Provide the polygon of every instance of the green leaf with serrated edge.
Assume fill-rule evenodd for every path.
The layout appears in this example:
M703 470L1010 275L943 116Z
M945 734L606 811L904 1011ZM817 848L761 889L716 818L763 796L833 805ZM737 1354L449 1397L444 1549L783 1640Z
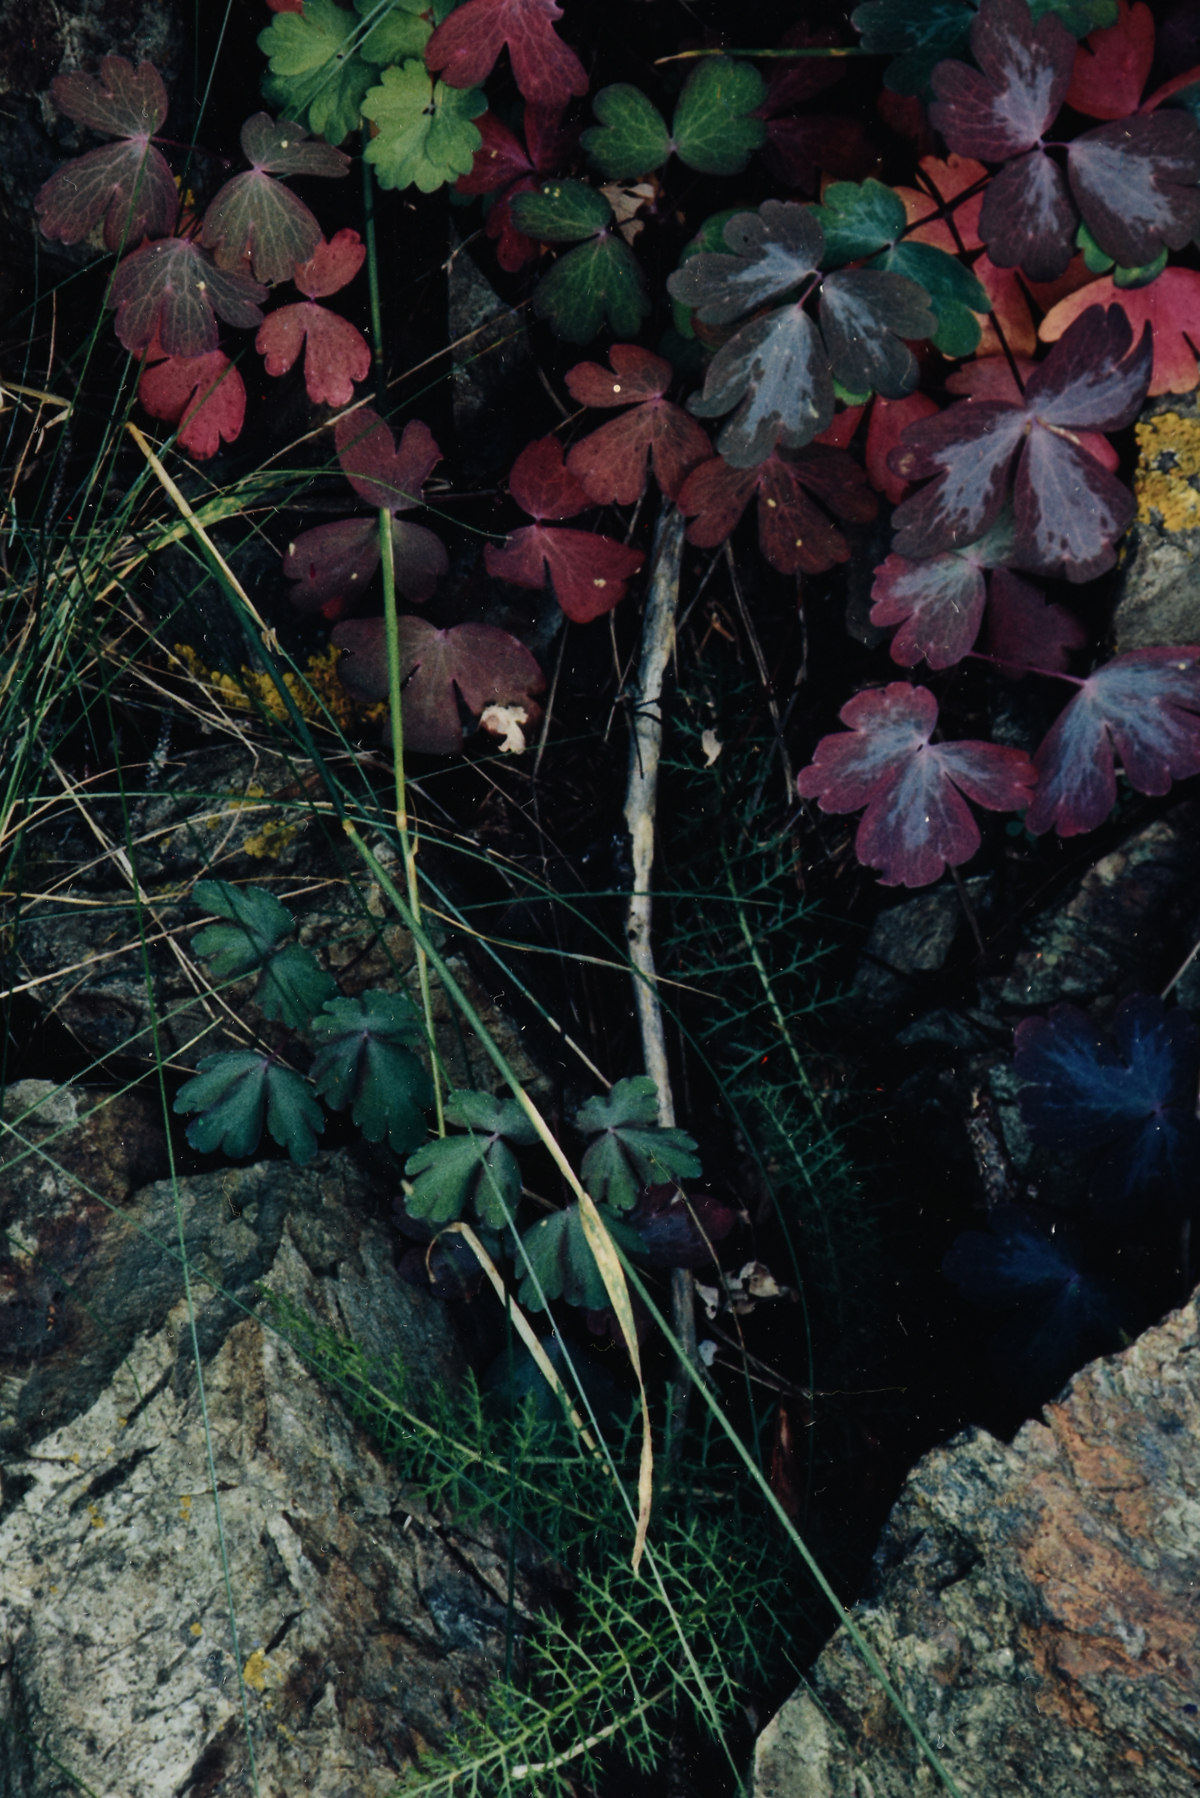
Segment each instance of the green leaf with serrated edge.
M601 1311L610 1304L608 1293L586 1239L577 1204L543 1217L522 1237L522 1244L546 1300L562 1298L570 1305ZM634 1230L620 1223L610 1212L600 1208L607 1229L628 1255L642 1252L644 1246ZM542 1310L542 1298L528 1270L517 1293L520 1302L528 1311Z
M1068 30L1079 39L1095 30L1110 27L1117 23L1119 14L1117 0L1029 0L1030 10L1035 24L1048 13L1054 13Z
M365 160L374 166L380 183L384 188L404 188L414 184L420 192L431 192L471 170L475 151L482 146L482 135L471 121L488 109L486 99L481 89L458 89L431 78L421 61L411 60L402 66L383 69L380 85L372 87L362 101L362 112L380 128L364 152Z
M622 180L653 172L665 163L670 153L671 141L662 117L644 93L632 85L621 83L602 88L593 99L593 111L602 124L583 131L580 141L589 158L607 179Z
M510 204L513 222L520 231L537 240L548 242L574 242L592 237L611 226L614 216L611 206L602 194L580 181L564 179L543 183L537 191L515 194Z
M306 1031L326 1000L337 990L336 982L330 974L322 969L311 951L296 943L289 943L273 954L263 969L256 997L267 1019L280 1019L291 1029Z
M269 71L261 83L264 96L276 111L303 124L335 146L359 126L361 98L378 78L378 69L350 49L362 25L357 15L333 4L333 0L304 0L303 11L278 13L256 41L269 60Z
M521 1186L520 1168L507 1142L526 1144L536 1141L536 1131L517 1101L470 1090L451 1093L445 1107L446 1120L472 1132L468 1135L447 1137L427 1143L409 1158L405 1171L413 1184L404 1201L411 1215L442 1224L459 1218L470 1201L483 1222L495 1228L503 1228L519 1202Z
M580 1175L586 1189L596 1202L605 1202L618 1214L630 1210L643 1186L699 1177L702 1171L694 1139L681 1129L660 1127L657 1121L657 1087L652 1079L640 1075L618 1081L607 1096L590 1099L576 1115L575 1124L582 1135L596 1137L584 1154Z
M741 208L730 208L709 217L681 253L679 264L680 268L694 255L702 253L722 253L728 250L724 237L724 226ZM676 328L683 337L694 340L695 336L691 321L693 309L682 301L672 299L673 321Z
M839 182L830 184L825 191L822 204L811 208L820 224L825 238L824 269L834 269L868 256L894 243L901 237L907 222L903 202L892 189L872 178L861 183Z
M262 966L284 939L294 932L295 922L291 913L264 888L240 887L225 881L201 880L194 885L192 897L197 905L230 921L226 924L206 926L192 940L192 950L210 963L212 975L222 979L236 978Z
M264 1118L272 1137L299 1164L311 1160L317 1149L316 1135L323 1130L324 1118L304 1079L269 1056L250 1051L237 1051L208 1056L199 1063L200 1073L181 1088L173 1104L176 1114L199 1113L187 1127L188 1142L200 1152L209 1153L219 1149L231 1157L245 1157L258 1149Z
M410 1046L421 1041L424 1035L409 1001L403 996L372 989L356 998L339 997L326 1000L322 1014L314 1020L310 1034L319 1049L309 1074L319 1094L334 1111L352 1106L352 1117L370 1143L388 1139L396 1154L409 1153L423 1143L426 1132L424 1110L434 1102L429 1074Z
M574 343L588 343L607 322L614 337L620 340L635 337L651 308L640 267L623 239L616 235L580 245L563 256L542 279L534 297L534 310L559 337Z
M368 62L379 65L400 63L410 58L421 58L433 28L427 19L420 16L425 9L426 0L393 0L389 7L385 0L353 0L363 24L371 24L368 33L356 46L357 54Z
M715 57L701 60L689 76L679 100L672 123L672 138L676 153L686 165L699 172L714 175L732 175L742 172L753 153L767 141L767 126L763 120L748 116L766 100L766 84L751 63Z

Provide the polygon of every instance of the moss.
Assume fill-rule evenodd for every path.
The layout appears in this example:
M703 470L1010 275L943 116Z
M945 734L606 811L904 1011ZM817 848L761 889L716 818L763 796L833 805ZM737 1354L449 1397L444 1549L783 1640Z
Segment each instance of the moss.
M1139 521L1157 526L1169 534L1200 528L1200 419L1184 417L1177 413L1169 412L1140 421L1136 427L1140 456L1135 482Z

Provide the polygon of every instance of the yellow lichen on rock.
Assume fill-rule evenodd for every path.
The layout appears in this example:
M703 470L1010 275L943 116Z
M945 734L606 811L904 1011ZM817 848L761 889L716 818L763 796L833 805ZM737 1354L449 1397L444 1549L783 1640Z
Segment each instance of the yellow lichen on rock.
M285 673L282 679L300 714L309 721L333 723L346 732L357 730L364 721L383 716L383 706L362 706L351 699L336 672L341 653L331 645L327 650L308 659L303 678L292 672ZM236 677L226 672L208 668L190 645L176 644L173 651L188 673L230 709L245 711L261 709L271 717L283 720L288 714L271 674L243 666Z
M1139 520L1172 534L1200 527L1200 420L1169 412L1138 421L1136 429L1140 455L1135 481Z

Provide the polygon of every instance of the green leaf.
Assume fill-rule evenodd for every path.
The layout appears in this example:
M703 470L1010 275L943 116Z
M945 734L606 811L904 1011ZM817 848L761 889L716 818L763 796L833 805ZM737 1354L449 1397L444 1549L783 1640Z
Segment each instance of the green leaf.
M304 0L302 13L280 12L258 38L258 46L268 58L270 73L264 77L261 91L274 109L336 145L359 126L361 100L377 76L377 70L350 48L360 24L357 16L326 0Z
M649 99L638 88L622 83L603 88L593 99L593 111L602 124L586 129L581 136L581 144L591 160L607 179L624 180L654 171L665 163L670 153L671 143L664 121Z
M614 216L611 206L602 194L580 181L564 179L543 183L537 191L516 194L511 201L511 211L514 223L521 232L540 241L574 242L595 236L612 224Z
M835 395L846 407L851 408L865 405L871 397L871 389L859 393L848 389L834 376L833 385Z
M542 1217L522 1238L522 1243L546 1300L562 1298L570 1305L596 1310L605 1309L611 1301L585 1235L577 1204ZM605 1211L601 1214L612 1237L630 1254L642 1253L644 1246L636 1233ZM527 1310L536 1311L544 1307L531 1275L527 1270L518 1292L519 1301Z
M767 126L763 120L748 116L766 100L766 84L752 64L720 57L699 60L685 84L673 117L672 134L675 151L683 162L700 173L731 176L744 170L753 152L767 141Z
M199 1062L200 1073L181 1088L173 1105L176 1114L199 1113L187 1127L188 1142L201 1153L220 1149L232 1158L251 1155L259 1145L264 1118L273 1138L299 1164L311 1160L317 1149L316 1135L323 1130L324 1118L303 1077L265 1055L247 1050L210 1055Z
M950 253L934 246L903 240L875 258L869 266L905 275L924 287L938 322L938 328L931 341L945 355L959 359L972 354L979 344L982 331L975 314L991 311L991 301L986 291L966 266Z
M354 0L355 8L364 21L381 13L366 36L357 46L357 53L368 62L381 65L402 62L410 58L421 58L432 31L430 23L419 15L425 10L426 0L393 0L386 12L381 12L381 0Z
M894 54L897 58L885 72L885 85L894 92L907 95L929 93L931 72L936 63L946 58L970 61L970 33L976 11L960 0L868 0L853 11L850 22L861 35L861 47L870 54Z
M370 1143L388 1140L395 1153L406 1154L423 1142L427 1130L423 1111L434 1102L429 1074L410 1045L422 1041L423 1033L409 1001L403 996L372 989L356 999L340 997L326 1001L322 1015L314 1020L311 1035L320 1048L309 1073L318 1093L335 1112L352 1105L352 1117Z
M422 192L431 192L471 170L475 151L482 146L482 136L471 120L487 110L486 98L480 89L458 89L431 78L422 61L410 60L401 68L389 67L382 70L381 85L372 87L362 102L362 112L380 128L364 152L366 161L374 165L382 187L402 188L414 185Z
M1103 275L1114 267L1114 258L1110 256L1099 246L1085 223L1081 222L1076 232L1076 241L1083 254L1085 265L1093 274Z
M584 1187L598 1203L605 1202L618 1214L631 1209L643 1187L699 1177L702 1171L694 1139L681 1129L660 1127L657 1121L657 1087L651 1078L640 1076L619 1080L606 1097L590 1099L576 1115L576 1126L584 1136L596 1136L584 1154L581 1171Z
M1108 28L1117 23L1119 12L1117 0L1029 0L1030 10L1035 24L1048 13L1054 13L1069 31L1078 38L1088 35L1096 29Z
M949 358L960 359L973 355L981 339L981 327L973 311L953 301L943 301L937 306L938 328L929 341L942 353Z
M197 881L193 895L197 902L230 922L202 928L192 940L193 951L209 962L211 975L222 980L239 978L258 969L262 970L256 997L267 1019L281 1018L290 1028L305 1030L337 984L320 966L311 952L298 944L281 942L296 928L291 913L263 888L238 887L224 881Z
M519 1203L521 1187L520 1167L507 1142L530 1143L536 1140L536 1132L517 1101L499 1099L484 1093L459 1091L451 1094L445 1109L446 1119L472 1132L468 1135L446 1137L429 1142L409 1158L405 1171L413 1184L404 1201L410 1214L438 1224L459 1219L469 1202L485 1224L503 1229Z
M1152 263L1138 267L1115 267L1113 273L1114 286L1123 289L1135 289L1148 285L1158 278L1166 266L1168 252L1166 246Z
M541 281L535 295L534 309L560 338L580 344L590 341L607 322L616 339L634 338L650 308L639 264L622 238L615 236L594 239L592 243L579 245L560 258Z
M894 244L904 231L907 222L903 202L892 189L873 179L861 183L835 182L826 189L822 204L811 208L821 226L825 240L824 269L832 269L873 254L886 246Z

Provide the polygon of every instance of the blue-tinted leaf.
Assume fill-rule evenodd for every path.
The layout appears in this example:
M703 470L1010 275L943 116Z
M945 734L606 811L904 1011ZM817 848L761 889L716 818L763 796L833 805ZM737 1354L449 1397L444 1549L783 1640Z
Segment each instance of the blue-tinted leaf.
M854 392L877 391L892 400L903 398L914 389L920 376L916 359L905 341L932 337L938 322L923 288L904 276L879 270L845 270L826 277L821 285L820 316L822 332L835 378Z
M232 1157L251 1155L259 1146L264 1118L273 1138L298 1164L310 1161L317 1149L316 1134L323 1130L324 1117L304 1079L269 1056L248 1050L212 1055L201 1060L199 1074L182 1087L173 1105L176 1113L199 1112L187 1128L188 1141L203 1153L220 1149Z
M693 309L704 322L723 325L806 282L821 264L825 241L819 224L810 208L794 203L769 200L755 213L738 213L726 220L722 234L731 254L702 251L692 256L667 279L672 297Z
M834 394L828 356L816 326L801 304L779 308L743 326L719 351L710 364L703 393L689 402L690 410L700 417L718 417L736 407L718 438L718 451L732 467L753 467L767 459L778 444L800 449L827 427L834 414Z
M871 177L860 184L845 182L833 182L826 188L821 205L811 208L824 236L823 268L832 269L869 256L898 240L905 230L907 221L903 202L893 190Z

